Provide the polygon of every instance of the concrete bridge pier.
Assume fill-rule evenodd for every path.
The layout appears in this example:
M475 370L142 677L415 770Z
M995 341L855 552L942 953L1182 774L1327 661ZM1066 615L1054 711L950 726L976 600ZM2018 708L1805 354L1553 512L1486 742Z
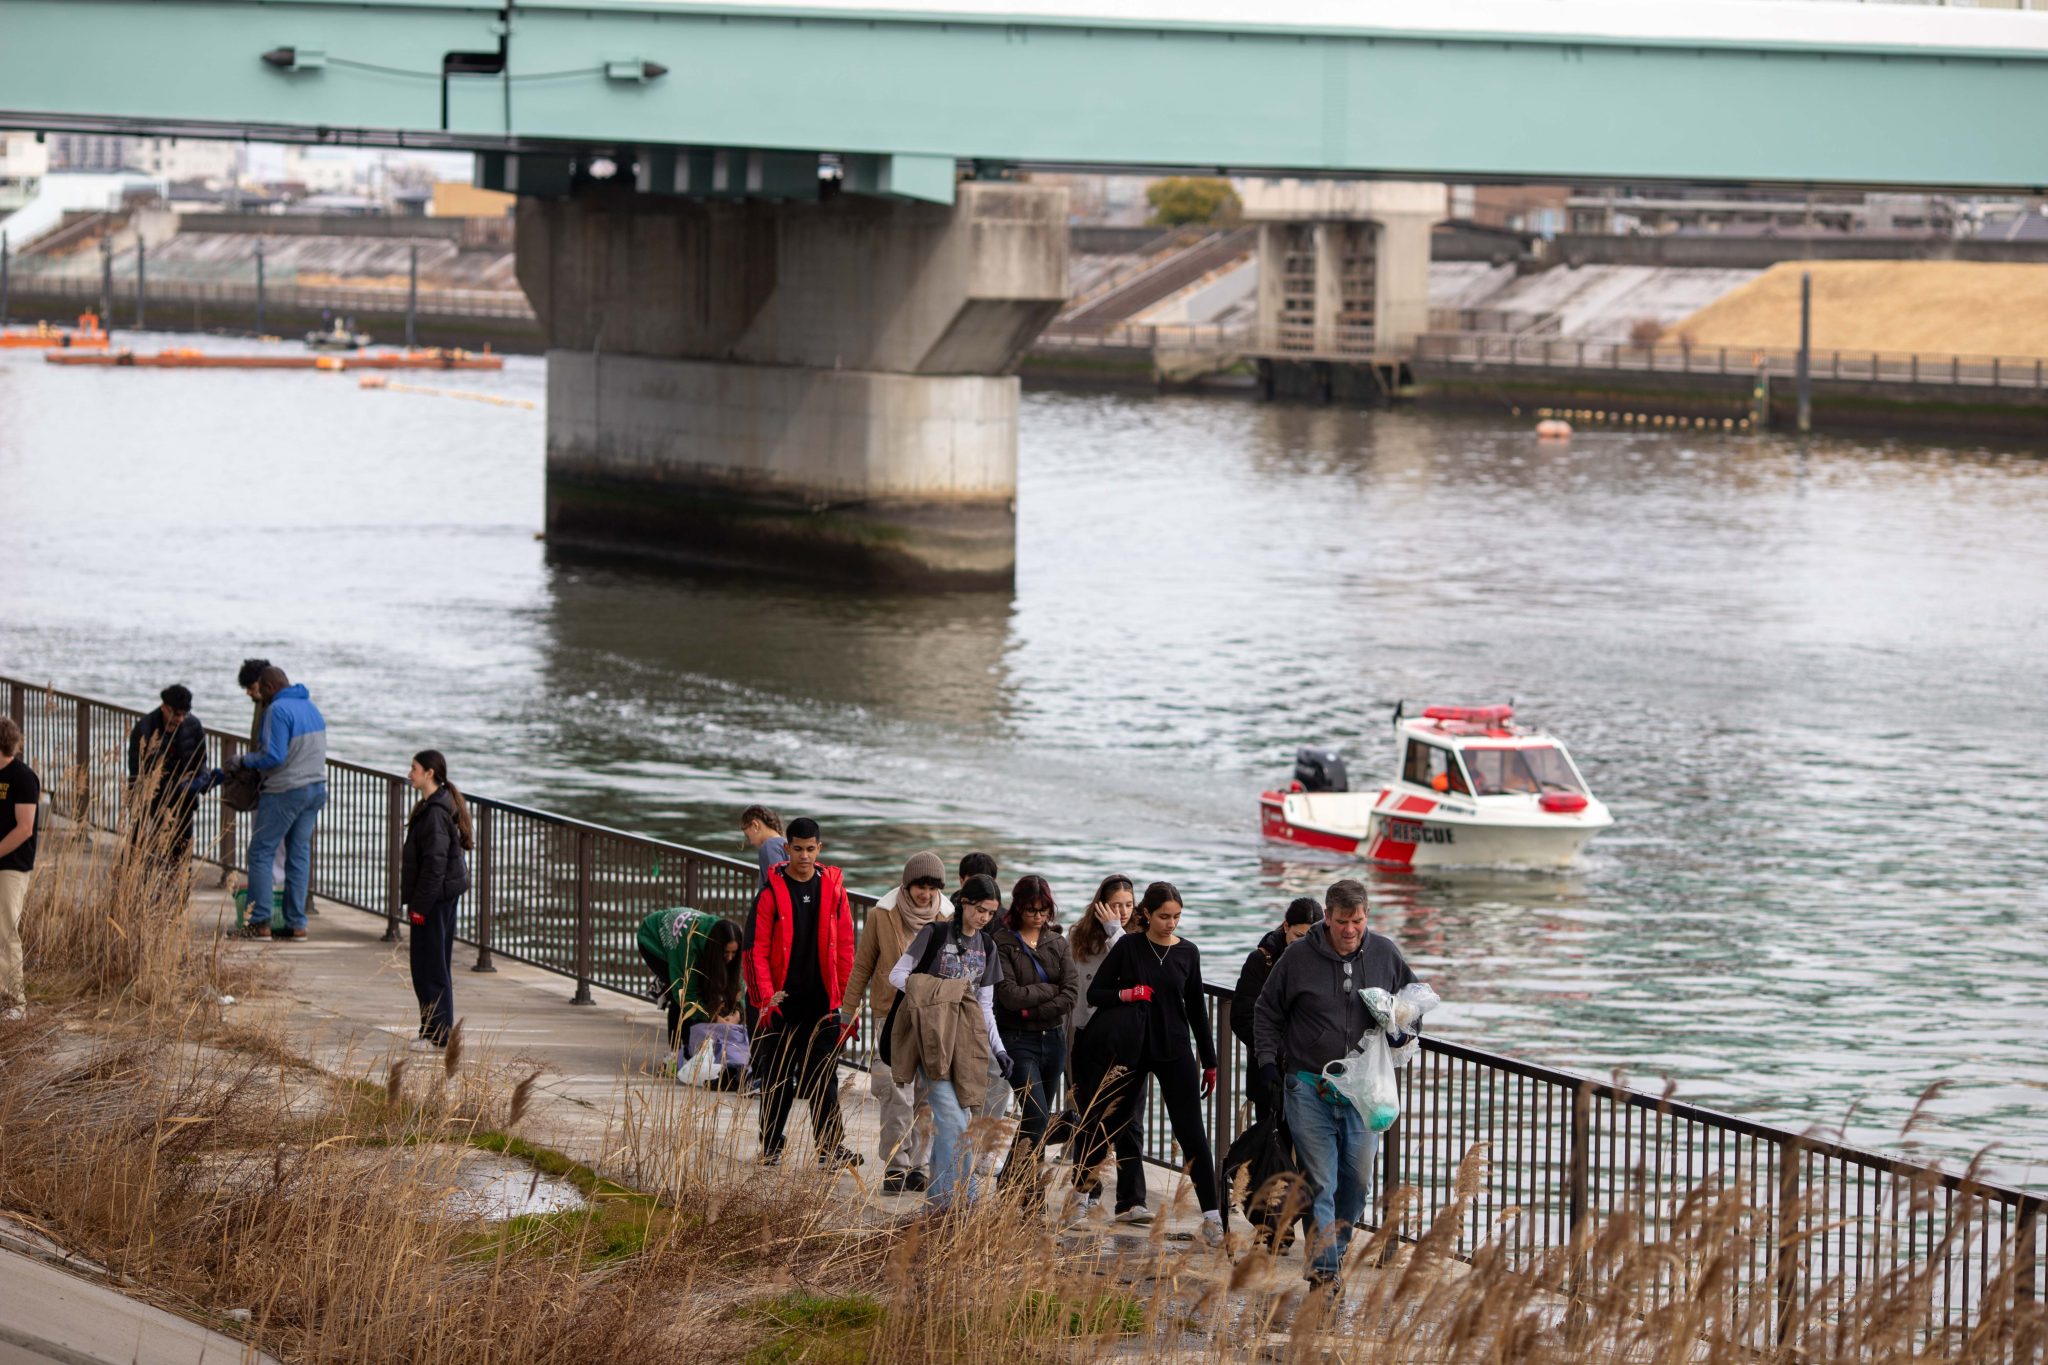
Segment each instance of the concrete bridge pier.
M930 587L1007 586L1013 579L1019 360L1066 298L1066 191L1020 184L962 183L951 205L842 193L826 199L699 200L636 193L630 186L588 185L563 198L521 198L517 272L543 326L548 350L547 524L550 541L571 548L823 579Z

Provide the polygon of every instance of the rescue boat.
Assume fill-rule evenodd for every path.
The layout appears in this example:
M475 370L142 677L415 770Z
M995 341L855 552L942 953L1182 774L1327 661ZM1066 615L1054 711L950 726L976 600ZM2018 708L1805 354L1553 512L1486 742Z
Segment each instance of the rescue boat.
M1268 790L1260 796L1262 830L1265 837L1358 856L1383 865L1406 868L1458 866L1551 867L1569 865L1593 836L1613 823L1611 813L1591 792L1562 742L1542 731L1515 724L1512 705L1428 707L1417 716L1395 709L1396 776L1376 791L1350 791L1342 757L1336 750L1310 746L1298 750L1293 780L1285 790Z

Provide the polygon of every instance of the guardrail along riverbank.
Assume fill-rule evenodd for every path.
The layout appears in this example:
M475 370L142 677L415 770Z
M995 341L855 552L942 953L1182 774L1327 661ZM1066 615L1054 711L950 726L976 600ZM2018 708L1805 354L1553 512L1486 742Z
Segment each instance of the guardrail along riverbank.
M1797 348L1625 344L1483 333L1434 333L1415 338L1411 364L1417 402L1495 409L1544 405L1750 419L1757 425L1790 429L1796 423ZM1814 429L1955 430L2030 436L2048 435L2048 362L2041 357L1818 349L1809 353Z
M1980 1328L1999 1334L1977 1358L2038 1362L2045 1346L2030 1314L2048 1293L2048 1228L2041 1191L2017 1188L1715 1111L1428 1036L1417 1064L1402 1074L1404 1113L1383 1142L1379 1209L1400 1208L1403 1236L1418 1236L1444 1209L1460 1207L1455 1252L1468 1258L1490 1244L1516 1262L1551 1265L1567 1294L1625 1293L1638 1313L1711 1294L1732 1344L1759 1351L1845 1338L1865 1294L1902 1292L1914 1306L1913 1336L1927 1348L1959 1354ZM593 1004L598 989L643 998L649 982L633 940L643 916L674 904L737 917L750 906L757 877L752 863L466 792L477 817L472 891L458 908L458 934L480 972L504 956L562 975L567 1006ZM140 711L3 677L0 699L27 734L27 752L56 814L107 831L122 826L126 735ZM401 936L400 859L411 792L402 775L330 758L328 800L314 845L313 890L321 899L383 917L389 940ZM1707 1190L1740 1200L1741 1265L1732 1277L1696 1284L1683 1262L1622 1284L1611 1277L1618 1253L1702 1222ZM1205 1120L1219 1154L1238 1130L1246 1064L1229 1031L1229 994L1210 986L1222 1072ZM194 852L226 869L243 865L249 824L210 800L200 805ZM1143 1125L1148 1158L1178 1165L1155 1095ZM219 762L247 747L244 736L208 731L208 760ZM846 1063L866 1066L874 1021L865 1018ZM1477 1147L1486 1155L1476 1183L1466 1157ZM1399 1186L1412 1187L1413 1199L1389 1200ZM874 900L854 894L857 916Z

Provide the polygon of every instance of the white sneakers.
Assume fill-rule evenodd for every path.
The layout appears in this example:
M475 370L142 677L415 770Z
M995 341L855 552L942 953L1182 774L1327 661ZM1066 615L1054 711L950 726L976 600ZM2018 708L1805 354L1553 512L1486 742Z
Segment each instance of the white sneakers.
M1154 1221L1155 1214L1148 1206L1140 1204L1126 1209L1116 1214L1114 1219L1117 1223L1137 1225L1147 1225Z
M1205 1215L1200 1224L1200 1236L1206 1247L1215 1248L1223 1246L1225 1241L1225 1234L1219 1217L1215 1216Z

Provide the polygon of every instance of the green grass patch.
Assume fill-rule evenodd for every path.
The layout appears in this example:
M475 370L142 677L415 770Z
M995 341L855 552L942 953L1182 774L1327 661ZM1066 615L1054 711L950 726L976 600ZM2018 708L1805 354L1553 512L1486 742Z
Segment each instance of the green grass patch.
M877 1300L865 1294L825 1295L796 1290L746 1309L742 1317L768 1334L746 1357L746 1365L864 1365L870 1360L870 1347L883 1310Z
M1106 1294L1077 1298L1063 1296L1053 1291L1031 1291L1016 1302L1012 1310L1011 1334L1017 1338L1071 1337L1076 1338L1137 1334L1145 1329L1144 1303L1125 1294Z

